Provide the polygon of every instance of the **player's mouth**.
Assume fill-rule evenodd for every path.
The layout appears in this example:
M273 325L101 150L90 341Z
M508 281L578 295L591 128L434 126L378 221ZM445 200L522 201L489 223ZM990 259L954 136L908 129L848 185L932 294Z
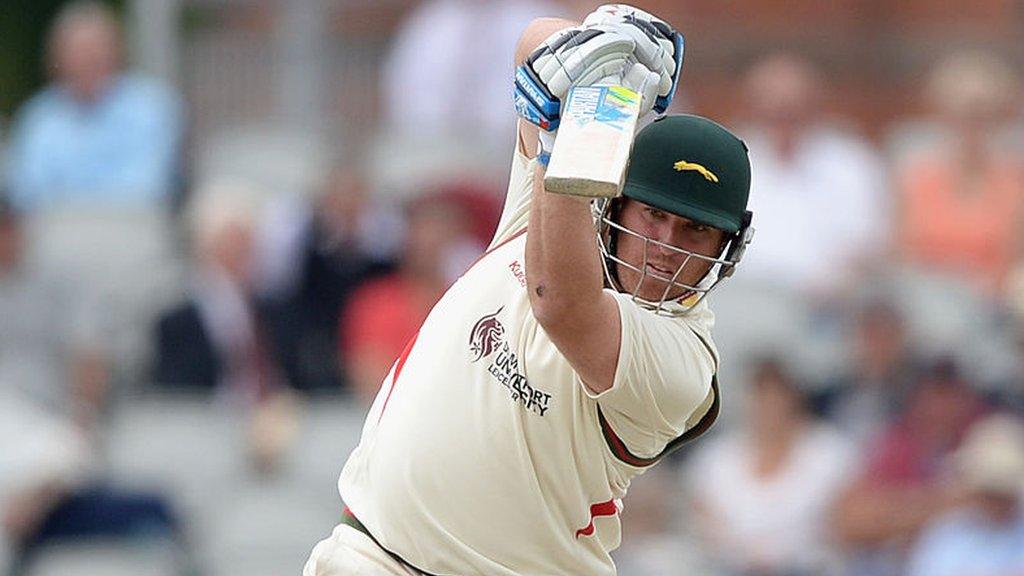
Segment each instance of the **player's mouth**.
M657 278L669 281L674 277L676 271L649 263L646 266L648 273Z

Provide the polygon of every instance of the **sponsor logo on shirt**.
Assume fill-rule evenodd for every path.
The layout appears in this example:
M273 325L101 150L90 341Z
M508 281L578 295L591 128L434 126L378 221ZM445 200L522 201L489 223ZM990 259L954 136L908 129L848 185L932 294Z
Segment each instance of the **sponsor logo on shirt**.
M470 343L470 349L474 356L473 361L474 363L483 358L491 355L499 343L503 340L505 332L503 326L497 319L498 314L504 309L501 306L495 313L485 316L476 322L471 332Z
M515 260L509 264L508 267L510 271L515 278L522 287L526 287L526 278L521 263L517 260Z
M495 380L509 391L511 399L536 414L544 416L550 406L551 395L531 386L522 372L517 354L511 348L505 338L505 328L496 317L503 311L503 307L492 314L485 316L478 320L471 331L469 347L474 363L485 358L491 361L486 370Z

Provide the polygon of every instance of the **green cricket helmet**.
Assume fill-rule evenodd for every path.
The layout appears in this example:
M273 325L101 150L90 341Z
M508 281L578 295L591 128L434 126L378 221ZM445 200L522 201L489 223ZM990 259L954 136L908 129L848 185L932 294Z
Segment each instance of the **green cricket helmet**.
M595 203L595 214L606 279L613 288L623 291L617 272L620 265L642 274L632 295L640 304L658 313L681 315L692 309L721 281L733 273L753 235L752 213L747 210L751 173L747 147L741 140L719 124L696 115L674 115L659 118L639 132L636 138L623 190L623 196L699 223L723 230L727 239L718 255L708 256L663 244L616 223L620 199L604 200ZM630 263L616 257L615 243L620 234L628 234L643 240L645 256L650 246L658 246L685 254L684 260L671 278L654 275L644 264ZM678 281L683 268L694 259L710 263L708 273L694 286ZM666 284L660 301L642 300L636 293L647 276ZM682 296L669 299L669 294L683 290Z

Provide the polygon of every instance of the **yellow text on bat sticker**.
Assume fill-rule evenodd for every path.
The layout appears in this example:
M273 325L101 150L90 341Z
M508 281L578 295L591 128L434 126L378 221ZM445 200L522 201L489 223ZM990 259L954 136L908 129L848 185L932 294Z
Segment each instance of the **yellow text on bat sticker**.
M676 171L685 171L689 170L698 172L707 180L715 183L719 183L719 178L712 172L700 164L683 161L678 161L673 166Z

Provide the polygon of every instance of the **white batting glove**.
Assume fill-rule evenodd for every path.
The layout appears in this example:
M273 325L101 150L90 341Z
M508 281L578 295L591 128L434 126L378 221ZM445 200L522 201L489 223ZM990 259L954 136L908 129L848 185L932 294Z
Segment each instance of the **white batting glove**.
M625 65L618 83L638 93L641 97L639 112L639 117L643 118L653 109L658 99L662 76L634 58L630 58Z
M516 71L514 101L517 112L522 118L540 127L540 160L545 163L552 147L560 118L561 104L571 87L593 85L605 79L621 76L636 47L634 38L611 27L607 29L588 29L578 26L559 31L547 38Z
M635 41L628 35L611 27L605 29L574 27L556 33L550 37L528 58L527 62L554 97L560 100L564 98L570 87L591 85L605 77L618 74L635 49Z
M619 4L602 5L587 16L583 23L584 27L594 28L606 30L610 28L633 38L636 43L635 55L638 61L660 75L658 97L655 109L661 112L667 109L674 95L678 82L683 60L684 42L682 35L666 22L647 12L631 6Z
M659 86L658 95L667 96L672 87L675 64L673 57L674 49L670 43L667 48L665 44L652 37L645 31L635 25L626 23L611 23L593 26L594 28L607 31L613 31L632 38L635 43L634 56L636 60L659 75Z

